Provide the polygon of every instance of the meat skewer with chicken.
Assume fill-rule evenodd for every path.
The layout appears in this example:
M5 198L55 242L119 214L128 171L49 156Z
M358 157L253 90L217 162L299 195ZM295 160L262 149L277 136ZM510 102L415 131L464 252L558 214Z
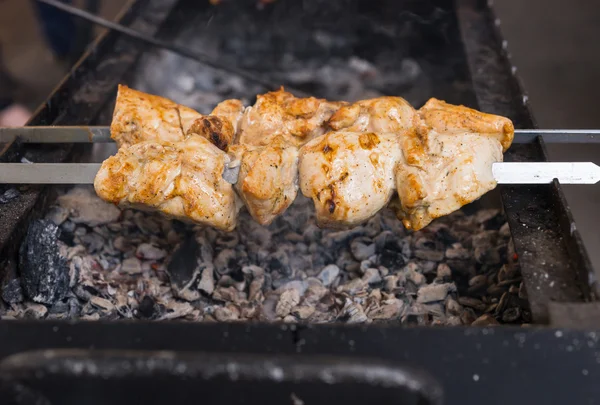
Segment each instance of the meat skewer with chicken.
M435 218L446 215L479 198L496 186L492 171L492 163L501 161L514 136L514 128L510 119L431 99L418 111L400 97L383 97L351 103L330 101L314 98L297 98L281 89L258 96L254 106L244 107L239 100L225 100L206 116L166 99L119 86L110 135L120 147L118 153L104 162L95 179L95 191L103 199L120 205L158 211L169 216L224 230L234 230L239 211L243 205L259 224L268 225L292 204L299 190L314 201L319 226L338 228L356 226L389 205L407 228L417 230L426 226Z

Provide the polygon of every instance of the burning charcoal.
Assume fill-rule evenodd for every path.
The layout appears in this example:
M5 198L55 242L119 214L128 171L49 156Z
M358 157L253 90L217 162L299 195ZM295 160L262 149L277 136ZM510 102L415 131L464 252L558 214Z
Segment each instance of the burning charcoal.
M391 276L386 276L384 279L384 287L385 291L392 293L396 288L398 284L398 277L395 275L389 275Z
M65 222L69 215L68 211L62 207L58 206L53 206L46 215L45 218L52 221L54 223L58 226L59 226Z
M515 307L507 309L506 309L502 315L502 321L506 323L512 323L518 320L521 315L521 311L519 307Z
M362 278L362 280L369 284L374 284L379 283L382 279L379 270L375 268L370 268L365 271L365 272Z
M451 276L452 276L450 267L445 263L440 263L437 267L436 271L436 275L438 279L442 280L446 280L451 278Z
M14 303L18 303L23 301L23 293L20 280L17 277L12 279L8 280L2 285L1 292L1 296L4 301L9 304Z
M166 251L148 243L142 243L137 247L136 252L136 256L141 259L146 260L159 260L163 259L166 255Z
M432 250L415 250L415 257L425 260L436 262L442 261L444 258L444 251Z
M0 269L0 273L4 276L1 284L0 295L5 302L11 304L22 302L24 298L20 280L17 276L17 272L16 263L9 258Z
M405 305L401 300L397 299L392 299L384 302L382 306L376 309L368 312L368 317L374 320L391 320L397 318L401 316Z
M344 292L348 294L354 295L361 291L365 290L369 285L363 280L358 278L350 281L337 287L337 292Z
M454 244L451 248L447 249L445 254L448 259L458 259L463 260L468 259L470 258L470 254L468 250L463 247L459 244Z
M86 246L88 253L95 253L101 251L105 243L104 238L100 235L96 233L89 233L80 237L82 245Z
M76 225L74 222L67 220L61 224L61 230L67 233L73 233L76 227Z
M484 326L482 327L489 326L497 325L499 324L497 320L495 318L488 314L484 314L471 323L472 326Z
M122 236L117 236L113 241L113 246L120 251L125 253L133 249L134 247L132 243L126 238Z
M293 289L298 292L299 296L303 296L307 289L309 285L306 280L291 280L285 279L278 282L274 281L272 287L276 289L274 292L281 293L287 290Z
M167 266L167 272L169 276L171 287L175 295L185 300L194 301L200 297L200 293L192 288L204 265L198 261L202 259L200 246L195 238L186 238L173 254Z
M41 319L45 317L46 316L48 312L48 308L45 306L40 304L30 303L26 303L25 317L35 319Z
M265 280L265 276L261 275L254 278L250 283L248 293L248 301L260 301L262 298L262 291Z
M202 270L201 278L198 283L198 289L210 296L213 292L215 287L214 284L214 270L211 265L211 267L207 267Z
M65 257L61 256L58 245L59 228L51 221L44 219L34 221L29 225L28 232L19 252L21 279L27 297L38 303L52 304L66 295L68 289L69 279L69 270Z
M131 257L129 258L124 260L121 267L121 271L125 273L130 275L134 275L141 274L142 272L142 265L140 261L137 257Z
M458 302L462 305L466 307L472 308L478 311L483 311L486 309L486 305L480 300L475 298L462 296L458 298Z
M468 292L469 294L473 294L486 290L487 286L487 277L484 275L476 275L470 279L468 284L469 284Z
M454 283L445 283L443 284L435 284L427 285L422 287L418 290L417 301L419 303L429 303L437 301L441 301L445 300L449 293L456 291L456 287Z
M477 318L473 309L471 308L464 308L462 312L461 312L459 316L461 321L463 325L471 325Z
M351 248L352 254L358 261L362 261L375 254L375 244L371 243L368 243L366 239L362 238L357 238L352 241L350 246Z
M426 281L425 276L418 271L419 269L417 265L413 262L409 263L403 268L403 272L407 280L411 281L417 286L423 285Z
M262 317L268 321L272 321L276 320L278 316L276 312L276 307L280 298L274 295L264 299L261 312Z
M138 317L146 319L152 319L159 315L159 309L155 299L150 296L146 295L140 300L136 313Z
M284 276L291 276L292 274L288 255L283 249L279 248L278 250L272 253L267 257L266 262L266 267L270 270L268 271L276 272Z
M143 212L136 212L133 217L133 220L137 227L142 233L150 235L154 235L160 232L160 227L158 223L150 216L145 215Z
M227 248L223 250L215 257L214 262L215 267L216 271L220 274L227 274L231 270L239 267L235 250Z
M236 320L240 319L239 318L239 311L232 309L235 307L217 307L216 309L215 307L214 315L217 320L221 322L228 322Z
M91 187L84 187L80 186L70 189L68 193L59 197L57 201L60 206L70 212L70 220L75 223L83 223L90 226L95 226L115 222L119 217L121 212L117 207L102 200L97 196Z
M336 261L337 266L341 269L348 271L351 271L348 269L356 267L357 262L354 259L354 257L349 251L345 250L340 250L342 251L338 251L338 257ZM359 267L360 269L360 264Z
M347 298L345 302L344 308L342 310L343 318L341 319L346 319L347 323L363 323L368 321L368 317L365 315L364 311L361 306L353 302Z
M106 311L111 311L115 309L114 305L109 300L96 296L94 296L90 298L90 303L97 308L99 308Z
M404 265L406 261L404 256L403 256L401 247L393 240L387 241L381 250L381 252L378 258L379 263L392 271L399 269Z
M299 304L300 300L300 295L297 289L288 289L283 292L280 297L275 309L277 316L283 317L287 316L291 312L293 308Z
M449 297L446 301L446 311L450 314L454 315L458 315L463 311L463 307L455 300Z
M6 190L0 195L0 204L5 204L10 202L14 200L20 196L20 192L15 188L10 188Z
M293 309L292 314L301 320L306 320L310 318L314 313L316 309L314 306L298 306Z
M194 307L187 302L176 302L173 300L169 300L165 305L165 312L161 315L159 319L163 320L176 319L185 317L190 314L194 311Z
M338 276L340 272L340 270L338 266L334 265L329 265L325 267L324 267L319 274L318 277L320 279L324 286L328 286L332 284Z

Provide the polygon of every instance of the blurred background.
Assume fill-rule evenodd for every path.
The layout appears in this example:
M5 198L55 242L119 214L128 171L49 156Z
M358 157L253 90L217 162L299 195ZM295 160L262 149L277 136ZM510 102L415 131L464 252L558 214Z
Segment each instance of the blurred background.
M496 0L494 4L515 65L529 95L531 106L540 128L600 128L600 118L595 101L600 85L600 8L595 0L572 0L568 3L560 0ZM44 13L33 0L0 0L0 108L17 104L21 108L11 117L17 121L27 118L28 111L33 111L49 94L83 50L87 42L103 31L79 21L59 20L58 28L40 24ZM596 214L600 207L600 185L592 186L565 186L567 197L595 267L600 267L600 220ZM600 147L574 146L549 147L552 160L568 160L600 162ZM124 8L128 7L129 1L119 0L71 0L71 4L88 9L108 19L113 19ZM77 38L64 37L65 28L76 29ZM46 35L50 28L59 33L53 37ZM0 125L9 125L1 120ZM0 121L4 111L0 111Z

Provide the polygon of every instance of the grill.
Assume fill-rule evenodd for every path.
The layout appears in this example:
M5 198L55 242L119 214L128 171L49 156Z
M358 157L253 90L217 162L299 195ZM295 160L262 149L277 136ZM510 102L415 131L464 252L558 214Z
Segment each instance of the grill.
M5 403L100 404L182 402L192 397L211 402L323 403L327 401L354 403L368 399L400 404L473 403L591 402L600 394L592 379L600 370L597 294L595 276L558 182L548 186L503 186L476 202L416 233L404 232L397 220L383 213L356 230L338 232L317 230L308 203L299 197L287 213L268 228L257 227L243 217L237 232L231 235L198 229L132 210L121 213L99 205L87 188L23 187L1 189L0 226L2 297L0 312L0 394ZM221 62L323 98L351 101L378 95L401 95L417 107L432 96L511 118L517 128L534 128L534 122L489 4L479 0L431 1L226 1L214 6L189 0L137 1L119 17L121 23L145 34L205 52ZM265 88L176 55L150 49L113 32L99 38L34 116L30 125L105 125L110 123L117 83L171 98L206 114L223 98L240 98L248 105ZM99 159L113 151L110 146L12 144L3 146L0 161L60 162ZM505 161L546 161L544 139L540 137L510 147ZM570 389L546 384L548 369L558 381L568 381ZM70 274L55 272L66 265Z

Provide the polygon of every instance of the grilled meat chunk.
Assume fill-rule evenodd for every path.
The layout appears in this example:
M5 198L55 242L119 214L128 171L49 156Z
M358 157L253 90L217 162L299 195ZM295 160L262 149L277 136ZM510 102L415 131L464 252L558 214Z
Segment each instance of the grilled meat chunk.
M236 189L250 213L257 222L263 225L269 225L276 216L284 212L296 198L298 187L298 146L310 139L324 133L326 122L342 103L334 103L314 98L297 98L281 89L258 96L256 104L246 109L240 121L238 143L229 150L242 162Z
M398 196L391 205L406 228L418 230L428 225L433 219L446 215L475 200L496 187L496 182L492 173L492 163L503 161L503 153L510 145L514 137L514 128L512 122L506 118L481 112L462 106L455 106L432 98L418 112L420 120L416 128L406 131L401 135L402 157L396 168L396 180Z
M127 146L144 141L159 140L169 142L176 142L183 141L187 132L197 118L202 118L201 114L187 107L179 105L165 98L144 93L130 88L124 85L119 85L111 126L111 138L117 143L118 147Z
M225 166L230 160L228 155L199 135L190 135L186 140L177 142L167 142L154 140L141 142L120 148L117 154L104 161L95 179L94 185L97 195L104 200L126 207L158 211L168 216L189 222L201 224L230 232L235 228L241 203L231 184L227 183L222 177Z
M395 184L394 168L401 154L397 135L393 133L353 132L340 131L328 133L312 140L301 148L299 165L300 185L303 195L312 198L315 206L317 220L320 226L339 228L357 225L366 221L387 205L394 192Z

